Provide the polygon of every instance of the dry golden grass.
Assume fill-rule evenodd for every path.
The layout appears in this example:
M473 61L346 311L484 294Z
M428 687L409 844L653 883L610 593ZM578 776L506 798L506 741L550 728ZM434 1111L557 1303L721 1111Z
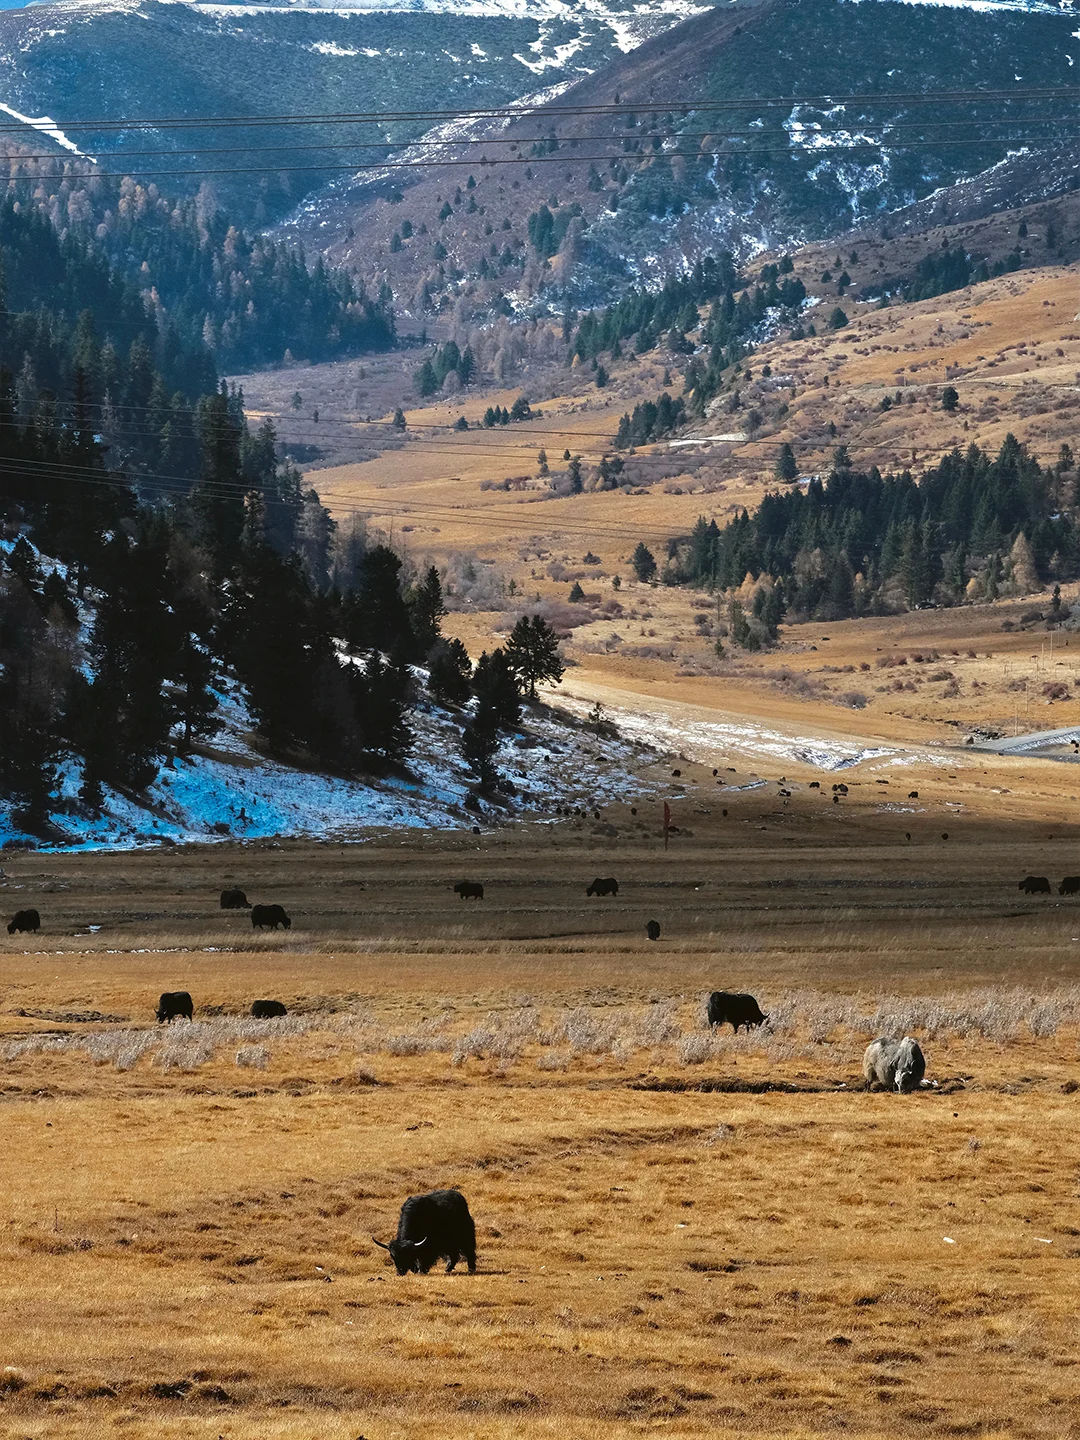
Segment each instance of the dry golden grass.
M845 302L852 319L847 328L798 341L780 340L759 347L749 364L758 377L766 364L791 387L761 401L743 384L745 405L762 404L765 424L750 443L707 446L705 468L681 475L681 458L667 443L644 448L643 475L662 479L635 492L609 491L555 499L537 477L537 452L544 447L552 470L561 469L564 448L582 456L587 467L610 450L620 414L662 389L664 364L655 354L617 362L609 388L557 395L542 404L542 416L523 425L458 433L448 430L462 413L475 428L488 405L507 405L530 388L528 375L512 389L460 395L406 410L410 435L404 446L361 463L310 471L312 482L336 516L360 510L385 534L393 519L397 541L420 558L473 550L505 567L507 576L532 590L528 551L598 553L608 573L627 572L627 558L639 539L654 547L689 529L702 512L722 523L744 506L754 507L771 484L776 447L782 439L794 442L804 471L828 470L833 443L824 433L831 420L858 464L898 469L909 463L915 443L918 470L954 446L977 443L994 451L1011 430L1049 464L1062 441L1074 442L1077 407L1074 384L1080 363L1080 329L1076 322L1076 265L1030 269L923 302L884 309ZM717 410L690 433L708 436L738 432L746 417ZM955 383L962 405L953 415L941 411L940 385ZM515 476L535 488L503 490L479 488ZM881 413L880 401L899 392L905 403ZM674 359L671 386L674 394L681 385ZM784 415L775 414L778 395L789 405Z
M1072 902L1018 896L1019 873L1072 870L1076 830L957 819L947 843L933 838L931 817L910 846L856 785L846 811L799 789L800 839L775 800L732 795L723 821L696 766L679 806L694 829L661 849L654 806L606 814L618 835L593 838L588 826L374 840L369 846L225 846L132 856L5 857L4 905L36 903L45 921L39 937L0 937L3 1190L0 1435L323 1440L666 1434L1054 1437L1079 1433L1075 1298L1080 1249L1075 1145L1080 915ZM479 1274L396 1278L368 1237L385 1237L406 1194L450 1183L463 1187L479 1226ZM916 1021L939 1089L906 1098L857 1090L861 1050L874 1028ZM700 1026L700 999L713 986L753 990L777 1019L770 1032L710 1040ZM253 937L246 917L214 908L226 880L285 903L295 917L288 935ZM161 988L191 989L197 1025L154 1032L150 1012ZM237 1017L257 995L281 996L293 1013L258 1037ZM114 1031L153 1046L127 1070L106 1055ZM597 873L621 878L617 901L586 901L583 885ZM486 882L484 903L459 903L447 887L464 873ZM261 1047L260 1066L237 1066L236 1051ZM659 945L643 936L650 917L665 927Z

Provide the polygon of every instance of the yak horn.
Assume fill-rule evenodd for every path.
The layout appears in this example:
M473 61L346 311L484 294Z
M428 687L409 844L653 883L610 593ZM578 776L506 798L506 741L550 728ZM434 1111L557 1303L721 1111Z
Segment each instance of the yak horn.
M426 1237L420 1241L413 1242L415 1248L419 1248L428 1242Z
M376 1237L372 1236L372 1241L378 1246L386 1250L389 1250L389 1245L383 1242L379 1241Z

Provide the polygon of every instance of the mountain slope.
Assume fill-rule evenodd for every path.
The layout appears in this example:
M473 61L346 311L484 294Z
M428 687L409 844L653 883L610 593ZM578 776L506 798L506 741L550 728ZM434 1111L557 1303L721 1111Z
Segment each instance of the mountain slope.
M875 215L920 202L940 188L985 171L1022 147L1037 152L1070 139L1075 101L1075 18L1047 7L944 6L877 0L742 0L692 17L520 118L474 128L464 144L446 136L437 158L458 161L461 168L407 169L393 176L406 201L391 206L371 187L353 187L326 204L310 201L288 230L363 274L383 276L420 311L468 296L473 309L529 306L545 286L580 305L617 294L629 278L654 279L724 245L740 254L835 233ZM555 243L537 246L526 221L544 203L553 211ZM582 106L619 107L617 115L568 113ZM995 203L1011 204L1006 172ZM471 173L476 181L458 203L456 189ZM1048 169L1042 187L1053 189L1057 166ZM836 96L813 105L793 97Z
M247 218L268 219L332 177L337 166L384 158L386 150L366 151L364 144L406 141L425 127L419 122L350 126L314 125L297 132L276 128L241 129L223 137L219 129L139 131L98 128L63 130L64 123L88 118L114 122L144 119L395 111L504 103L545 84L577 78L693 11L689 0L662 5L653 0L629 10L598 0L571 8L554 0L510 4L480 3L419 9L409 5L371 9L341 7L159 3L154 0L64 0L0 14L0 99L10 115L53 117L71 146L134 171L244 171L234 179L223 173L186 175L169 189L194 189L205 178ZM199 159L189 147L233 147L231 151ZM144 151L166 151L165 159L138 155Z

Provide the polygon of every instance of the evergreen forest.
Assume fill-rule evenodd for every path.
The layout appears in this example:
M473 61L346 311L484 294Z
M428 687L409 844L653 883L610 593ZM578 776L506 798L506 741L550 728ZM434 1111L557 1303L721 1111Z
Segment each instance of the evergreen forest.
M62 239L41 215L7 204L0 215L0 794L24 826L46 836L58 806L98 812L109 789L134 798L147 790L162 769L214 740L226 699L242 698L262 750L283 760L346 774L402 768L408 759L425 670L429 703L456 708L474 700L474 723L461 748L481 788L498 783L495 758L503 733L539 680L561 675L554 633L536 617L474 668L462 646L441 637L442 585L435 567L414 574L391 548L370 541L359 521L340 532L314 490L280 457L272 426L248 427L241 392L219 381L210 348L166 323L114 267L70 230Z
M887 475L854 469L844 447L838 448L828 480L768 493L753 516L744 510L723 527L701 516L690 535L672 539L667 579L673 583L689 583L720 591L739 589L748 578L759 582L759 609L768 604L771 635L782 616L830 620L1020 593L1046 582L1080 576L1080 538L1071 508L1073 455L1065 446L1056 465L1045 468L1011 435L994 457L975 445L948 454L916 480L909 471Z
M213 354L221 368L232 372L295 360L315 361L389 347L396 337L389 286L372 297L347 272L327 266L321 258L309 268L301 249L248 233L217 205L208 189L184 198L167 197L154 183L82 174L66 163L61 173L48 161L48 184L41 183L41 165L20 161L17 153L6 158L12 181L0 213L0 239L12 288L22 295L24 277L40 294L42 285L55 287L57 295L88 266L133 289L159 325L164 324L189 348L201 346Z

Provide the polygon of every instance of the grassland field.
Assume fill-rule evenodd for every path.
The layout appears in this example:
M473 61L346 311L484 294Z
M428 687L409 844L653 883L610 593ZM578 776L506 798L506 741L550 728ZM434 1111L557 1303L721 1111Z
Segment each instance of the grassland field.
M4 853L0 911L37 906L40 934L0 936L0 1437L128 1435L159 1440L497 1440L627 1436L1080 1438L1080 1164L1080 899L1056 893L1063 876L1080 873L1079 777L1073 754L999 756L962 744L967 733L1056 728L1080 722L1080 646L1031 617L1049 595L835 624L786 625L773 653L719 657L716 598L630 579L629 552L759 500L770 479L760 448L716 444L704 468L652 446L656 483L556 499L533 475L540 446L599 459L622 411L660 388L662 363L626 360L602 394L569 371L528 431L477 429L485 406L510 403L521 387L410 407L404 440L345 415L406 399L409 368L399 356L388 370L322 366L244 385L252 415L274 415L291 444L315 444L317 423L376 458L311 473L338 520L359 512L419 563L489 567L497 583L445 621L475 655L500 639L521 605L565 602L576 578L589 594L568 632L565 704L643 718L666 737L618 803L485 826L485 832L371 832L346 845L294 840L106 854ZM855 307L846 332L763 347L755 359L794 377L789 414L767 414L768 442L792 439L810 466L828 461L809 441L832 418L860 461L890 464L918 433L920 455L1018 432L1048 463L1074 431L1075 267L1045 267L906 308ZM450 1184L465 1191L479 1228L479 1273L397 1277L371 1237L389 1238L406 1195ZM862 1091L861 1054L875 1034L916 1034L934 1084L911 1097ZM770 1021L752 1034L709 1033L702 1002L713 987L753 992ZM292 929L267 935L216 903L226 884L289 910ZM195 1022L154 1025L157 995L180 988L193 994ZM840 775L816 769L808 753L825 742L864 755ZM286 1020L251 1021L254 998L284 1000ZM486 885L483 902L459 902L450 887L464 877ZM957 414L942 412L936 387L953 379L962 397ZM589 880L618 877L617 899L586 899ZM1019 892L1026 873L1051 879L1050 897ZM665 849L660 822L665 797L678 827ZM771 756L754 726L780 735Z
M878 776L857 770L841 805L801 781L716 796L710 767L690 763L670 789L680 829L664 851L657 798L562 822L456 834L372 835L366 844L258 843L112 855L4 855L3 907L39 907L41 933L0 937L0 1126L3 1137L0 1435L332 1440L550 1436L1063 1436L1080 1434L1076 1309L1080 1240L1077 1154L1080 901L1056 895L1059 876L1079 870L1080 831L1063 806L1017 805L1003 825L988 798L944 822L946 781L915 820L882 808ZM370 1237L388 1238L406 1194L458 1184L479 1225L479 1273L397 1277ZM861 1050L877 1032L918 1035L937 1086L909 1097L861 1091ZM712 987L753 991L771 1022L752 1035L708 1034L701 1001ZM230 882L291 911L290 932L253 933L246 912L220 912L216 892ZM184 987L195 998L195 1023L154 1026L157 993ZM1024 897L1016 882L1028 870L1054 878L1053 897ZM253 998L284 999L286 1021L245 1019ZM587 900L584 887L598 873L620 879L618 898ZM449 887L463 875L486 884L483 902L460 902ZM1027 759L1025 774L1060 775L1063 767Z

